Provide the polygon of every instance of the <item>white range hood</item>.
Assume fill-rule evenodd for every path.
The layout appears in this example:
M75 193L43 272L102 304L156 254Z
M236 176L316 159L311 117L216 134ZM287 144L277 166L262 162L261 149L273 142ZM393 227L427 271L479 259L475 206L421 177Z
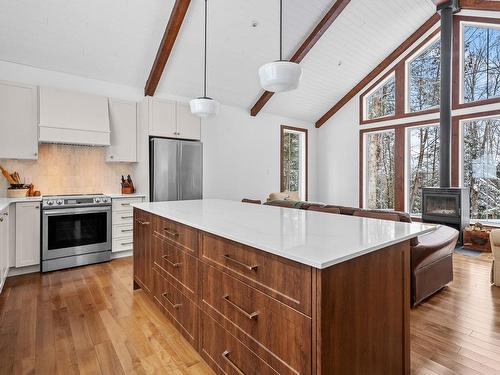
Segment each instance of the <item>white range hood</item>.
M45 87L39 87L39 142L44 143L56 143L82 145L106 146L110 145L110 132L108 99L105 97Z

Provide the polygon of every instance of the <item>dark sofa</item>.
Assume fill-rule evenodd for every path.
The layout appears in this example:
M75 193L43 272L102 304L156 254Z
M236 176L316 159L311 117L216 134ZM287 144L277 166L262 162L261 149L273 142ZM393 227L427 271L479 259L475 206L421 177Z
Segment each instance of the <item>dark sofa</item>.
M410 242L411 250L411 305L415 306L441 289L453 280L453 266L452 255L460 233L451 227L440 225L433 232L413 238ZM348 215L362 217L411 223L412 219L409 214L403 212L383 210L372 210L350 207L284 200L277 200L263 203L267 205L309 210L328 213Z

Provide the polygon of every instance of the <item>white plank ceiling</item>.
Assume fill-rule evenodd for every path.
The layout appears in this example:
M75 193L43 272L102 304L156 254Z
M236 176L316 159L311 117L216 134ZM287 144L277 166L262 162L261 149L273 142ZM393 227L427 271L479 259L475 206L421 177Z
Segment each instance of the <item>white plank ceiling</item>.
M0 60L143 88L145 83L174 2L173 0L0 0ZM263 111L311 121L316 120L435 12L432 0L353 0L303 61L304 76L299 89L292 92L275 95ZM257 70L264 63L278 59L279 49L278 0L209 0L209 23L208 94L225 104L250 108L260 94ZM203 0L192 0L186 19L158 88L159 93L191 98L202 95ZM284 56L289 57L330 7L334 0L284 0Z

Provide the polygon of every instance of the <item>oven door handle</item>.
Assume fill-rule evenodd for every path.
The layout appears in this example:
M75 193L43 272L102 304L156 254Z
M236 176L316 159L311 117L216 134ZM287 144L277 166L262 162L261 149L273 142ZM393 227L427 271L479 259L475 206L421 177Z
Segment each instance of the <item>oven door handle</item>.
M57 209L43 210L43 214L47 216L55 216L75 214L93 213L100 212L107 212L111 211L111 206L95 206L97 207L73 208L61 209Z

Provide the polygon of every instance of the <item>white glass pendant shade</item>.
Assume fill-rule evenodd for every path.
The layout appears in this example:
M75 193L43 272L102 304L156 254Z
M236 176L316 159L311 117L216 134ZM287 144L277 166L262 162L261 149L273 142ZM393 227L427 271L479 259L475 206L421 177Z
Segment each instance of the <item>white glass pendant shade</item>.
M276 61L274 62L268 63L260 67L259 72L260 83L262 88L267 91L274 92L283 92L297 89L302 75L302 69L300 65L296 63L287 61Z
M192 114L203 118L218 114L220 106L219 102L211 98L203 97L192 99L189 103Z

